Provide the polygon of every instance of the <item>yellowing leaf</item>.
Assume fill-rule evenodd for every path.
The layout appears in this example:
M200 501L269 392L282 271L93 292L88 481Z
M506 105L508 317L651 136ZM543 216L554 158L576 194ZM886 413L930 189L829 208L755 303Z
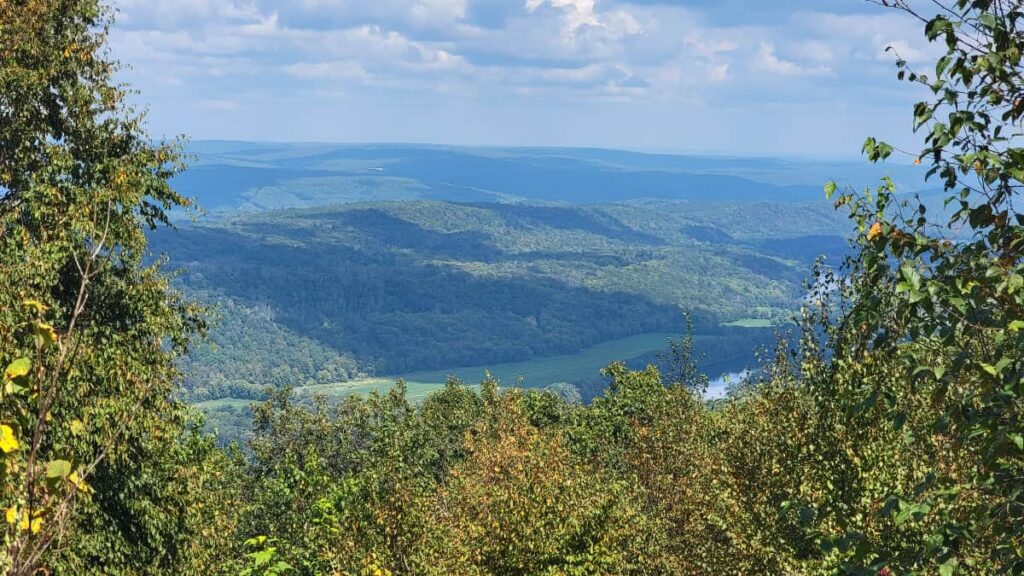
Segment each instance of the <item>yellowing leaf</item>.
M83 493L88 494L94 493L92 487L82 479L79 476L78 472L74 472L68 476L67 480L78 490Z
M825 184L824 190L826 199L830 199L834 194L838 187L834 181L830 181Z
M18 517L18 511L16 506L12 506L7 508L5 512L5 516L7 524L16 524Z
M56 331L52 326L46 323L40 322L35 327L36 334L44 344L51 344L56 342L58 338Z
M6 453L10 453L18 449L20 445L16 436L13 430L10 426L4 424L0 426L0 451Z
M37 300L33 299L28 299L23 301L23 305L30 307L35 309L37 313L41 313L49 309L43 303Z
M868 240L873 240L879 236L882 235L883 231L882 224L879 222L875 222L871 227L867 235Z
M43 522L42 511L38 511L30 518L28 514L22 514L20 521L18 524L19 529L23 531L29 531L34 534L40 532Z
M4 374L4 380L10 380L27 375L31 367L31 363L29 359L25 358L19 358L6 367Z

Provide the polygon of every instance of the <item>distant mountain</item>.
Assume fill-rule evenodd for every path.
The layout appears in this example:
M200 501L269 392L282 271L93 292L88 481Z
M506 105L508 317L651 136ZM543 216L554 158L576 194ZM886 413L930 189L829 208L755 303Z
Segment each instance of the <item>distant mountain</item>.
M925 189L920 170L908 165L872 166L861 163L828 163L786 159L682 156L595 149L545 148L469 148L417 145L280 144L233 142L195 142L188 148L197 160L194 166L175 180L176 187L215 215L300 207L311 207L361 201L425 199L465 202L513 202L591 204L643 199L682 200L702 202L806 202L820 200L823 181L842 175L854 175L845 180L856 185L874 185L887 172L908 192Z

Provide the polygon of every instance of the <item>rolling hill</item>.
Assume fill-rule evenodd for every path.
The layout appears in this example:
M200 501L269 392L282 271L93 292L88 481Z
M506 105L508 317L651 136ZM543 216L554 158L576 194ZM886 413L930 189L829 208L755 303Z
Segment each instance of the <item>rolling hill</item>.
M807 202L820 200L821 184L832 177L857 185L873 185L885 174L891 175L907 193L925 189L921 171L907 165L870 166L854 163L779 159L687 156L593 149L541 148L472 148L414 145L281 144L234 142L196 142L189 147L195 159L192 168L175 179L175 185L186 194L195 197L213 215L337 204L342 202L423 199L463 202L515 202L589 204L648 199L730 202Z
M185 397L221 415L213 418L230 427L245 427L244 403L264 397L265 387L298 386L300 398L323 392L331 397L382 389L401 377L424 391L438 388L449 374L475 381L489 368L505 381L535 386L570 383L588 399L603 389L600 366L621 359L635 366L659 361L670 335L685 332L684 309L691 319L702 367L714 376L752 367L754 349L768 347L798 306L813 259L825 254L833 265L847 253L846 223L821 196L821 182L842 173L868 186L888 172L910 193L924 190L918 171L906 166L876 167L804 160L687 156L592 149L198 142L190 145L194 167L177 177L174 184L208 212L196 222L180 217L177 230L153 233L151 247L183 271L177 281L188 294L211 305L219 319L207 343L197 346L183 362Z

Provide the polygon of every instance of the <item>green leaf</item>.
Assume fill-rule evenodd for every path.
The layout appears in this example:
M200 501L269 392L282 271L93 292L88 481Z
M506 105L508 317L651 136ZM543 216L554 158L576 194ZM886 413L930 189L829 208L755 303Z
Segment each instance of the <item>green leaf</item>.
M897 526L901 525L913 517L915 518L930 511L931 507L927 504L920 503L922 504L908 505L901 510L897 515L894 521Z
M72 471L72 466L71 462L64 460L54 460L47 463L46 468L46 477L49 479L62 479L68 477Z
M901 430L905 424L907 418L907 414L902 412L897 414L893 417L893 425L896 430Z
M920 273L913 264L908 262L903 264L900 270L901 274L907 281L914 291L920 290L922 279Z
M1007 280L1008 288L1008 293L1013 294L1021 289L1024 285L1024 277L1017 274L1011 274Z
M830 200L835 193L837 189L837 185L834 181L830 181L825 184L824 190L826 198Z
M1017 433L1008 433L1007 436L1010 440L1019 450L1024 451L1024 435Z

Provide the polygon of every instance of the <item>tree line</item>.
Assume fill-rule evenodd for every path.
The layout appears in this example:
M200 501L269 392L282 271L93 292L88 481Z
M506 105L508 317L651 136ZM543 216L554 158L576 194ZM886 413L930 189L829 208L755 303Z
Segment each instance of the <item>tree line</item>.
M946 48L931 74L897 59L898 76L934 94L914 108L915 125L925 136L925 148L910 155L948 190L946 221L935 221L923 203L897 196L891 182L860 192L827 184L825 190L857 230L853 255L841 272L823 268L808 294L797 340L780 342L756 381L723 402L707 403L699 395L707 380L694 368L688 339L680 342L667 372L608 367L608 390L586 406L549 391L502 391L486 380L478 393L454 384L414 407L400 386L386 394L303 407L282 390L256 408L248 450L217 449L175 395L180 376L175 361L205 329L204 312L173 289L160 263L147 260L145 230L167 223L167 210L189 204L167 184L181 164L176 143L153 143L112 79L117 67L103 49L112 14L93 0L8 0L0 3L0 351L0 506L4 511L0 569L9 574L717 574L721 573L896 574L1017 574L1024 568L1024 218L1013 206L1024 178L1024 152L1017 146L1024 105L1022 11L1016 1L950 0L925 13L907 0L877 1L920 20L928 38ZM875 162L903 152L870 138L864 152Z

